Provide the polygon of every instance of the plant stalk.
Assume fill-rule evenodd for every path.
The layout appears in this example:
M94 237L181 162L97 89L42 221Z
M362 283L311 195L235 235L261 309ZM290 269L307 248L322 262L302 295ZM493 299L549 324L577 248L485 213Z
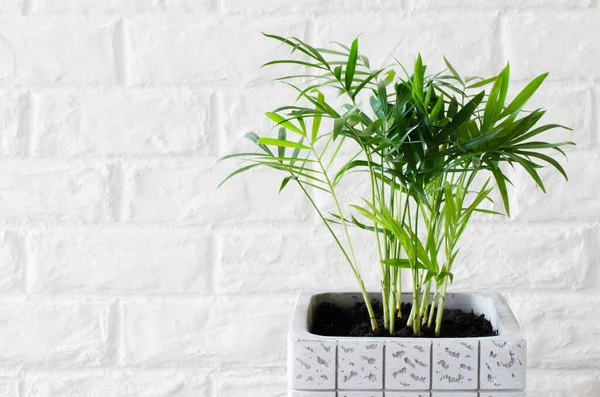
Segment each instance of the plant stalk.
M438 295L438 290L436 287L432 301L427 322L427 327L431 327L433 323L434 316Z
M448 281L448 276L444 280L439 298L439 302L438 306L436 319L435 336L438 337L440 336L443 316L444 309L445 305L446 293Z

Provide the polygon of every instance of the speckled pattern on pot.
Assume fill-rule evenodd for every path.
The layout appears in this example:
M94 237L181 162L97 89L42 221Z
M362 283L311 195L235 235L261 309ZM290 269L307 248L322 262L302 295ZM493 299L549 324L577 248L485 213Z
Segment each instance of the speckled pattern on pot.
M524 397L526 372L526 341L512 312L500 294L488 291L448 293L446 307L460 309L486 315L498 332L498 336L475 338L371 338L327 337L310 333L313 308L320 302L327 301L346 307L362 300L361 294L348 292L332 293L304 292L299 296L290 326L288 338L288 397ZM410 301L410 294L404 294L403 299Z

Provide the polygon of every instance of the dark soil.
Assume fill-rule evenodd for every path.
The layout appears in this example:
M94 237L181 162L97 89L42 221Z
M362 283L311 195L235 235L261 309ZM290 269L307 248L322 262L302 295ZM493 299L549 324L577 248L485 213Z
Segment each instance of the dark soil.
M390 335L383 325L383 314L381 302L375 300L372 305L378 319L379 328L374 332L371 328L369 317L364 303L357 303L350 308L342 308L326 302L319 304L313 314L313 326L310 331L314 334L325 336L352 337L415 337L412 327L406 325L412 306L409 302L401 305L402 318L396 318L394 335ZM482 315L478 316L471 312L465 312L459 309L445 309L443 314L441 334L441 338L460 338L492 336L497 335L490 322ZM421 327L421 337L434 338L434 324L431 328Z

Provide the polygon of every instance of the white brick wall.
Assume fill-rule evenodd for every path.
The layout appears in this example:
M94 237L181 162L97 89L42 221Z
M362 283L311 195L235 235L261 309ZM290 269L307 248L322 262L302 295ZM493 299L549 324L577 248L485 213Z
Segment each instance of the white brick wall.
M543 196L521 173L515 176L513 220L483 218L468 231L457 286L496 287L507 295L530 341L530 397L595 397L600 386L600 269L599 107L600 101L600 4L593 0L442 0L280 0L1 0L0 5L0 397L283 397L285 393L285 332L296 292L306 287L353 287L353 280L300 193L292 188L277 195L278 176L258 170L217 191L214 187L233 165L214 165L218 156L245 147L240 135L249 130L268 127L262 113L294 96L269 81L278 71L259 68L262 63L283 53L261 36L260 31L299 36L322 45L333 39L347 42L362 32L361 45L374 64L398 58L408 62L420 50L431 67L439 67L444 53L465 73L487 75L511 60L515 87L523 86L525 79L549 70L552 74L535 102L549 108L549 121L571 124L578 146L570 151L568 185L553 173L547 175L549 195ZM357 243L366 278L375 288L377 271L369 268L375 255L368 240Z

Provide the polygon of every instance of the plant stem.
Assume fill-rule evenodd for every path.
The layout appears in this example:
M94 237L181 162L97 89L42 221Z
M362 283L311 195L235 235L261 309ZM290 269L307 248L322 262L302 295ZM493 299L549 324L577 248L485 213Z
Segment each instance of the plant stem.
M317 160L335 203L346 237L352 260L352 267L360 286L361 292L365 301L370 319L372 329L376 330L378 327L375 314L373 310L370 298L365 288L364 283L360 275L357 262L348 228L337 195L320 157L316 156ZM312 150L316 154L315 148L311 146Z
M419 307L419 290L415 288L413 291L413 308L412 312L414 315L412 323L413 330L415 336L420 336L420 330ZM413 268L413 282L416 287L418 280L417 270Z
M439 302L437 312L435 332L435 337L439 337L441 332L441 328L443 316L444 307L445 307L446 292L448 281L448 276L444 280L439 298Z
M431 327L433 323L434 314L436 306L438 294L438 290L436 287L432 301L427 322L427 327Z
M402 318L402 312L401 308L402 304L402 290L401 286L402 280L402 273L401 269L398 269L396 275L396 286L397 294L396 292L397 308L398 318Z
M297 182L324 223L349 264L358 283L369 314L371 323L373 330L377 329L377 324L370 298L366 290L361 276L358 270L352 262L348 254L339 240L337 236L320 210L306 189L299 180L296 179ZM348 233L347 235L349 239Z
M423 325L426 324L426 317L425 315L429 304L429 300L431 292L431 281L428 281L426 285L425 291L422 298L421 302L420 313L420 317L422 320Z

